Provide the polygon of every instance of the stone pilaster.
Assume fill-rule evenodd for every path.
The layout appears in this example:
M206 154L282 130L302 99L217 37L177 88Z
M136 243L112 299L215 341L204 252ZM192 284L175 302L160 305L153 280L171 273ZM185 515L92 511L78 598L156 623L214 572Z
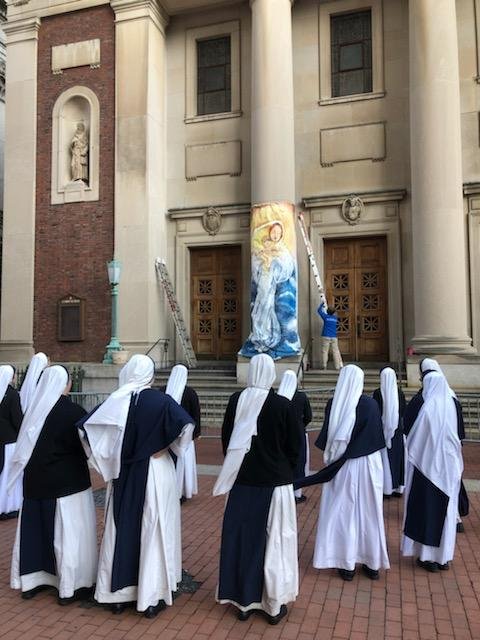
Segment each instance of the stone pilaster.
M9 21L3 28L7 37L6 118L5 151L5 181L3 235L1 330L0 357L2 361L27 361L33 352L34 253L35 245L35 213L37 126L37 50L40 22L38 18Z
M410 100L412 199L412 223L415 335L412 343L420 353L457 353L471 350L471 342L467 327L468 310L466 273L465 228L462 194L461 130L457 34L455 0L409 0L410 57Z
M154 265L155 258L165 256L167 242L165 149L166 145L165 104L165 31L167 20L155 0L112 0L111 5L115 13L116 33L116 133L115 190L115 257L123 263L119 294L119 338L123 346L133 352L144 351L160 337L165 337L167 319L161 312L163 295L157 282Z

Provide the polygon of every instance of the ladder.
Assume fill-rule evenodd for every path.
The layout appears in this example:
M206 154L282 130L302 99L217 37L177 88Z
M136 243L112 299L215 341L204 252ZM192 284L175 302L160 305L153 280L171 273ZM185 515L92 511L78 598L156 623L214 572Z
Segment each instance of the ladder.
M297 211L297 217L301 232L307 252L308 257L312 270L314 278L320 293L325 296L325 292L324 289L316 262L311 243L307 233L303 212Z
M187 363L190 368L195 368L197 365L197 359L188 333L186 327L181 309L176 298L172 283L167 269L165 259L160 258L156 258L155 263L155 268L165 292L177 333L179 337L186 359Z

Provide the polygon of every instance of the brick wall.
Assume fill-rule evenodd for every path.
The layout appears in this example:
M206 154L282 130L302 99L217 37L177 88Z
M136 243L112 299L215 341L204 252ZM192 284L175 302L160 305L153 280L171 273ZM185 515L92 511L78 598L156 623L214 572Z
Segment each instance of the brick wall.
M114 15L109 5L97 7L42 19L38 45L38 84L37 111L38 115L35 274L34 315L34 345L36 350L43 350L55 361L100 361L110 337L110 296L105 263L113 257L114 220L114 117L115 93L114 74L115 64ZM99 201L51 205L51 171L52 115L53 106L62 92L75 85L86 86L96 93L100 104L100 166ZM58 45L100 37L101 43L101 68L82 67L64 70L60 76L51 73L51 46ZM57 337L57 301L70 293L86 300L85 339L81 342L58 342Z

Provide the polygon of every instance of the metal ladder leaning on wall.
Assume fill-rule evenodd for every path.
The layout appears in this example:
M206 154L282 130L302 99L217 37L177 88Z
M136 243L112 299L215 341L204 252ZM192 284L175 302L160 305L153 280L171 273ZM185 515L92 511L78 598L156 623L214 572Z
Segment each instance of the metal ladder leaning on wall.
M196 368L198 363L196 357L189 335L187 331L183 315L177 300L169 274L166 265L165 259L160 258L156 258L155 263L155 268L159 279L164 289L175 327L181 343L185 356L189 368Z

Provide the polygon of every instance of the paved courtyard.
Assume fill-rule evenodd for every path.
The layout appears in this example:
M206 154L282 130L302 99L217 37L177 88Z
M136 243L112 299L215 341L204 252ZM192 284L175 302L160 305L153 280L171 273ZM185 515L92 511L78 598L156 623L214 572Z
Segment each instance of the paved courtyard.
M210 497L215 477L207 475L200 476L200 494L182 507L184 566L202 584L194 594L181 594L173 605L150 621L130 609L117 617L103 608L78 603L65 607L58 606L53 592L42 592L29 602L21 600L20 593L9 589L9 568L16 521L0 521L0 639L5 640L44 638L63 640L90 638L100 640L154 640L225 639L272 640L278 638L288 640L371 639L480 640L480 495L476 479L480 478L480 445L467 444L465 448L466 478L470 479L471 514L465 520L465 533L458 536L456 556L449 571L430 574L416 567L411 559L400 559L399 538L402 500L394 499L384 502L391 571L382 573L378 583L358 574L351 583L345 583L332 571L313 569L311 565L320 492L318 488L306 489L307 501L298 507L300 582L300 595L289 611L287 619L275 627L269 626L261 616L253 616L246 622L239 622L230 608L216 604L214 600L217 574L223 499ZM203 440L199 445L198 457L204 471L221 462L218 441ZM99 534L103 515L98 509ZM101 486L96 478L95 487ZM316 454L313 462L318 465Z

